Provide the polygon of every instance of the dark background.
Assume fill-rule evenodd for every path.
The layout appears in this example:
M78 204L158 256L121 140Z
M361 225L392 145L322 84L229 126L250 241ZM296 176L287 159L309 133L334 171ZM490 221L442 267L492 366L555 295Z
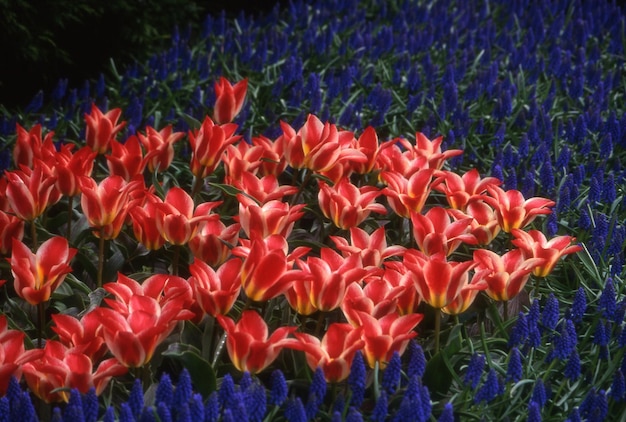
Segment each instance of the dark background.
M0 104L11 110L24 108L41 89L46 98L61 78L67 78L69 87L77 87L86 79L96 79L101 73L108 74L111 68L110 61L112 57L118 69L135 60L143 61L156 51L167 48L175 25L182 29L191 25L194 34L198 34L207 14L218 15L224 11L228 17L235 17L242 12L255 15L269 11L277 4L281 7L287 4L287 0L204 0L109 0L102 2L90 0L0 0L0 79Z

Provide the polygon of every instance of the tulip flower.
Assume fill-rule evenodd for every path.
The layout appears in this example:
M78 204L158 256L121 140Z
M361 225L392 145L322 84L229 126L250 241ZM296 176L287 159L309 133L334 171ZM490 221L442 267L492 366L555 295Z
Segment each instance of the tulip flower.
M118 363L116 359L112 358L102 361L94 373L93 368L93 362L88 356L76 351L72 351L59 342L51 340L47 342L43 350L43 354L39 359L33 360L23 365L23 374L30 390L38 397L48 403L64 401L68 403L71 389L76 389L85 395L91 388L95 389L96 394L101 394L112 377L121 376L127 372L127 368Z
M330 236L337 248L342 253L344 257L354 254L360 255L363 267L381 267L385 259L394 256L402 255L407 248L397 245L387 246L385 228L381 227L369 234L364 230L357 227L354 227L349 229L351 242L350 244L345 238L338 236Z
M381 144L376 163L376 167L383 172L395 173L407 179L420 170L428 169L429 167L427 158L416 153L414 147L406 140L401 138L397 138L385 142Z
M254 146L246 142L240 142L235 145L228 145L223 155L222 159L225 171L224 183L231 185L240 180L243 173L249 172L255 174L260 166L263 152L263 147L259 146Z
M537 197L525 199L520 191L514 189L506 191L496 186L488 186L487 189L490 195L483 200L494 208L498 222L504 232L511 233L513 229L519 229L523 228L529 224L539 215L550 214L552 211L548 208L555 205L554 201L545 198Z
M471 216L472 220L469 225L469 233L474 236L478 245L489 245L495 237L500 233L501 229L497 219L496 214L493 208L482 200L473 200L467 206L465 212L455 209L449 209L448 212L456 220L463 220Z
M188 244L191 251L194 256L215 268L221 265L228 259L231 254L231 249L238 243L240 228L240 224L236 223L226 226L220 220L218 214L212 214L212 218L207 220L191 239Z
M324 247L320 252L320 257L309 256L306 262L299 261L299 265L307 276L311 281L311 289L310 296L312 304L318 309L322 311L329 311L339 308L344 298L347 288L351 283L360 282L368 275L369 271L363 268L361 264L361 260L359 255L352 255L347 258L344 258L332 249Z
M0 255L7 255L11 250L14 238L20 241L23 239L24 233L24 221L16 216L0 211Z
M165 171L172 163L174 156L174 144L184 137L184 132L174 132L171 124L158 131L150 126L146 126L146 135L139 133L137 135L146 152L146 156L148 169L151 173Z
M464 211L469 203L478 199L482 199L486 191L488 186L500 186L500 180L494 177L489 177L481 178L477 169L474 168L466 172L461 176L454 172L442 170L432 185L433 189L445 194L448 202L451 208Z
M240 81L233 85L224 77L220 77L219 81L214 84L216 99L213 114L213 118L215 122L219 124L230 123L240 111L243 105L248 85L248 80L247 78Z
M191 171L198 180L203 179L214 171L221 161L223 153L228 146L238 141L241 137L234 135L237 125L231 123L227 123L222 125L216 124L207 116L198 130L189 132L189 139L192 149Z
M262 153L260 159L260 164L259 168L262 175L273 175L277 177L281 175L287 166L287 163L283 151L284 143L278 140L273 141L264 136L260 136L256 137L252 137L251 141L253 145L262 147Z
M480 291L486 290L489 286L487 282L481 278L480 274L476 273L472 280L463 286L459 295L450 303L441 309L445 313L451 315L458 315L466 311L472 304Z
M560 259L564 255L576 253L582 250L582 246L573 243L577 240L571 236L558 236L548 241L543 233L537 230L531 230L527 232L517 229L513 229L512 233L516 238L511 242L523 251L525 257L530 258L538 258L543 259L543 263L536 266L533 271L534 276L545 277L550 274Z
M146 192L145 198L145 202L143 206L138 205L131 208L129 212L132 222L133 232L136 239L149 250L158 250L165 244L165 240L156 224L158 204L164 203L159 197L151 193Z
M397 308L398 298L405 293L405 288L399 285L393 286L387 279L380 277L369 278L364 287L359 283L351 283L347 288L341 306L342 311L349 323L355 326L359 326L358 312L365 312L377 319L382 317L390 313L395 313Z
M521 249L515 249L505 253L501 256L492 251L484 249L479 249L474 251L474 260L477 264L475 278L485 280L488 286L485 291L490 298L497 301L507 301L519 294L526 284L532 271L539 265L544 264L544 259L540 258L526 258Z
M143 182L139 180L135 180L129 183L125 181L123 177L116 175L105 177L99 184L90 177L82 176L79 180L82 193L81 198L81 206L89 224L94 230L94 235L106 239L113 239L118 236L125 222L129 211L139 201L135 200L130 200L130 194L133 190L142 188Z
M413 233L415 241L422 252L427 255L442 253L447 256L451 255L462 243L473 245L477 243L476 238L469 232L472 219L471 217L464 218L451 222L450 216L445 208L437 206L432 208L424 214L416 213L411 213L411 219L413 226Z
M56 186L60 193L66 196L71 197L75 196L81 193L79 178L83 176L90 176L93 170L94 160L97 154L88 147L84 147L72 154L71 149L71 145L66 145L58 152L56 156L57 163L53 170L56 180Z
M372 172L376 165L378 154L380 150L379 141L376 131L372 126L368 126L359 137L354 144L353 147L362 153L367 157L367 161L361 162L348 162L354 172L358 174L367 174Z
M262 371L273 362L284 347L293 344L293 340L286 338L295 331L297 327L278 327L270 336L267 324L255 310L247 310L242 313L240 320L236 324L231 318L221 315L217 315L217 320L224 329L227 335L226 342L227 350L232 363L238 370L252 374L256 374Z
M53 164L56 151L53 141L54 131L48 132L42 140L42 125L38 124L34 126L28 131L17 123L16 126L17 138L14 145L12 157L16 168L26 167L32 169L36 160L41 160L45 162L49 165Z
M386 214L386 208L381 204L375 202L375 199L383 193L375 186L366 186L358 188L350 182L347 178L343 178L337 184L332 187L323 182L319 183L320 188L318 196L320 207L324 215L333 222L335 226L343 229L347 229L358 226L362 222L373 212L381 214Z
M389 261L385 263L385 270L382 276L383 279L394 288L399 287L402 289L402 293L396 297L397 305L397 310L400 315L415 313L421 301L421 299L414 284L414 280L411 272L406 267L402 261Z
M402 316L396 313L390 313L378 318L371 315L367 312L357 311L355 313L358 319L358 326L363 327L362 336L364 343L363 352L370 368L374 368L377 362L380 368L384 369L395 351L401 355L403 354L410 340L418 334L413 330L420 323L424 315L415 313Z
M185 245L193 238L205 222L213 218L210 213L212 209L221 204L221 202L204 202L194 209L194 202L191 196L184 189L177 187L172 187L168 192L163 203L156 204L157 209L156 214L156 225L158 230L165 239L172 245Z
M189 267L191 275L188 281L194 293L195 299L204 313L208 314L214 317L228 314L235 302L241 290L241 278L240 273L242 262L240 259L232 259L221 265L216 272L203 261L196 259Z
M286 241L281 235L273 235L266 239L255 238L251 241L247 254L240 248L233 249L233 253L244 258L244 262L241 271L241 283L247 297L254 301L260 302L272 299L284 293L291 285L294 280L304 278L305 274L300 270L293 269L293 257L288 255L283 247L283 242L286 247ZM306 253L309 249L305 248L293 252L299 254Z
M396 214L402 217L410 218L411 212L420 213L431 191L430 185L434 172L432 169L423 169L415 172L408 179L399 173L395 172L383 171L380 177L387 185L382 192L387 198L389 205Z
M85 135L87 146L99 154L104 154L109 148L111 140L114 139L118 132L125 126L126 122L116 123L121 115L121 108L116 108L104 113L94 104L92 104L91 114L85 114L86 131Z
M452 150L442 151L441 146L444 137L440 136L430 141L423 133L419 132L416 135L415 145L410 144L409 142L401 142L406 148L408 143L414 154L425 157L428 161L429 168L436 169L441 169L447 159L460 155L464 152L458 149Z
M319 309L311 302L311 279L296 279L284 293L287 301L292 309L301 315L311 315Z
M247 195L253 198L261 204L264 204L270 201L275 200L281 201L285 196L297 193L298 189L296 186L288 185L279 185L278 179L275 175L271 174L259 178L255 175L246 171L241 174L241 179L233 181L233 186L234 186L242 191Z
M42 214L51 205L55 203L60 199L60 195L55 188L55 183L57 178L53 175L51 170L40 160L35 160L33 169L23 167L19 170L5 172L7 180L6 193L6 197L14 214L25 221L33 221Z
M239 202L239 215L238 220L243 230L250 239L259 238L264 239L271 235L280 235L284 237L288 237L296 221L301 218L305 213L301 210L307 205L303 204L297 204L292 206L278 200L271 200L259 206L256 201L241 194L237 194L237 198Z
M304 351L308 366L313 370L319 367L323 370L325 378L327 382L340 382L344 380L348 377L355 354L359 350L363 347L364 343L361 337L362 332L362 328L356 328L346 323L331 323L325 333L321 340L311 334L295 332L294 334L298 341L290 343L289 347L298 350Z
M11 376L20 380L22 373L22 366L28 362L40 358L44 352L40 349L35 349L26 351L24 347L24 331L8 329L7 319L4 315L0 315L0 396L4 396L7 392Z
M110 144L111 152L106 157L109 174L122 176L128 183L137 176L143 174L147 162L147 158L143 154L138 136L132 135L123 144L115 140L111 140Z
M64 280L66 275L72 271L70 262L77 252L75 248L70 248L68 242L65 238L57 236L49 239L40 245L36 253L32 253L28 247L17 239L13 237L12 254L10 259L11 271L14 277L14 289L18 295L32 305L37 305L48 301L51 295Z
M51 316L54 323L52 329L59 337L59 341L72 351L84 354L94 361L99 361L108 350L102 332L102 325L96 314L92 312L87 312L80 320L72 316L64 314L52 314Z

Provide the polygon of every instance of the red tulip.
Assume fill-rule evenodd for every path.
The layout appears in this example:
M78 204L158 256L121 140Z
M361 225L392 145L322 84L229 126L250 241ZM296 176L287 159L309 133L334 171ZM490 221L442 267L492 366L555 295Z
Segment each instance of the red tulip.
M77 252L75 248L70 248L66 238L56 236L49 239L40 245L36 253L32 253L30 249L20 241L13 237L12 254L10 259L11 271L14 277L14 286L16 293L30 304L35 305L48 301L52 293L64 280L66 275L73 270L69 264Z
M401 261L389 261L385 263L385 270L382 276L382 278L394 288L399 287L402 289L402 293L397 296L397 310L400 315L403 315L415 313L421 301L421 297L419 295L415 286L414 279L412 274Z
M263 147L259 146L254 146L246 142L240 142L235 145L228 145L223 155L222 159L225 171L224 183L232 185L241 179L243 173L250 172L255 175L261 164L261 159L263 152Z
M213 218L210 213L212 209L221 204L221 202L209 202L203 203L194 209L194 202L190 195L184 190L178 187L172 187L168 192L163 203L157 204L157 212L156 225L162 236L172 245L185 245L191 240L202 227L205 222Z
M20 241L23 239L24 231L24 221L18 217L8 214L3 211L0 211L0 255L7 255L11 250L14 238Z
M416 242L421 251L427 255L442 253L447 256L451 255L462 243L473 245L477 243L476 239L469 231L472 218L468 217L451 222L450 216L445 208L437 206L430 209L425 214L415 213L411 213L411 219L413 226L413 234Z
M427 158L417 153L414 146L407 140L402 138L394 138L381 144L376 163L377 168L384 172L396 173L406 179L410 178L413 174L421 170L430 168Z
M18 124L16 124L17 138L13 150L13 161L16 168L20 168L24 166L32 169L36 160L41 160L45 162L49 165L53 164L56 151L53 141L54 132L50 131L42 140L42 128L41 124L37 124L28 131Z
M285 297L291 308L301 315L311 315L319 309L311 302L311 279L296 279L285 292Z
M6 196L12 211L21 219L27 221L32 221L38 217L51 205L55 203L60 199L60 195L55 188L56 177L53 175L51 170L40 160L36 160L33 169L22 167L21 170L17 170L5 173L7 179Z
M304 215L303 209L306 204L297 204L292 206L287 203L276 200L271 200L259 206L255 200L238 193L237 198L239 202L239 216L238 220L243 230L250 239L259 238L263 239L276 234L284 237L288 237L296 221Z
M44 353L42 349L36 349L25 351L24 344L24 339L25 335L22 331L9 329L5 315L0 315L0 396L4 396L7 392L11 377L15 377L19 380L22 375L22 366L32 360L39 359Z
M366 312L357 311L358 321L358 326L363 327L362 336L364 343L364 354L370 368L374 368L376 363L384 369L395 351L402 355L410 340L418 334L413 330L423 318L422 314L412 314L401 316L396 313L386 314L378 319Z
M388 185L382 192L386 196L390 206L396 214L402 217L410 218L411 212L420 213L431 191L430 185L434 172L432 169L423 169L415 172L408 178L399 173L395 172L383 171L380 178Z
M233 85L229 81L223 77L220 77L219 81L214 84L216 99L213 115L214 120L219 124L230 123L240 111L244 102L248 84L248 80L247 78L240 81Z
M99 361L107 351L107 349L102 331L102 325L96 314L92 312L88 312L80 320L72 316L64 314L52 314L51 316L54 322L52 329L59 337L59 341L72 351L84 354L94 361Z
M479 276L481 275L475 276L479 273L476 273L472 280L463 286L459 295L450 303L441 309L445 313L452 315L458 315L466 311L471 306L479 292L483 291L489 287L488 283Z
M278 356L283 347L293 344L293 340L287 339L287 336L295 331L296 327L279 327L268 337L268 326L261 316L255 311L247 310L242 313L240 320L236 323L231 319L222 315L217 315L218 321L227 334L226 343L228 354L233 364L239 371L255 374L260 372L272 363Z
M368 126L355 142L353 147L362 153L367 157L367 161L363 162L348 162L354 172L358 174L367 174L372 172L377 163L377 160L380 149L378 136L374 128L370 126Z
M464 211L469 203L475 200L483 198L488 186L499 186L501 183L499 179L492 177L481 178L477 169L472 169L459 176L457 173L449 171L441 171L438 178L432 183L432 188L445 194L448 202L451 208Z
M220 125L216 124L207 116L199 129L193 132L189 131L189 139L192 149L191 171L197 178L203 178L212 173L221 162L223 153L228 146L238 141L241 137L234 135L237 125L230 123Z
M331 323L325 333L321 341L316 337L312 335L304 333L294 333L298 341L290 344L291 348L304 351L308 366L313 370L319 367L323 370L325 378L327 382L338 382L342 381L348 377L355 354L359 350L363 347L364 342L361 338L362 328L356 328L346 323Z
M548 241L543 233L537 230L531 230L527 232L517 229L513 229L512 233L516 238L511 242L523 251L526 258L538 258L543 259L543 263L536 266L533 271L533 274L539 277L545 277L550 274L560 259L564 255L576 253L582 250L582 246L573 243L577 240L571 236L558 236Z
M228 314L237 299L241 289L241 278L240 273L242 262L240 259L232 259L221 265L216 272L203 261L197 259L188 267L191 275L188 281L193 290L196 301L204 312L214 317Z
M273 175L277 177L281 175L285 169L287 165L283 149L285 144L280 140L273 141L263 136L258 136L251 139L253 145L262 147L262 154L260 158L261 163L259 167L261 175Z
M416 250L407 250L404 256L404 264L414 277L416 289L421 298L430 305L435 308L442 308L448 305L460 294L462 289L467 283L468 275L468 271L477 265L474 261L455 262L447 261L445 255L438 254L427 256Z
M123 144L115 140L111 140L110 144L111 150L110 154L106 155L107 164L110 175L117 175L122 176L128 183L138 175L143 175L144 170L147 163L147 159L143 154L138 136L132 135Z
M233 185L242 191L247 195L253 198L261 204L274 200L282 201L285 196L295 194L298 190L297 186L287 185L279 185L278 178L274 175L270 174L259 178L255 175L246 171L241 174L241 179L233 181Z
M396 312L398 299L405 291L404 286L393 286L387 279L380 277L373 277L368 280L363 288L360 283L351 283L347 288L341 307L344 315L350 324L358 326L359 324L358 312L365 312L377 319L382 317L387 314Z
M134 190L143 188L143 181L137 180L126 182L121 176L113 175L105 178L99 184L90 177L82 176L79 180L82 193L81 198L81 206L89 224L94 230L94 234L105 239L113 239L118 236L126 220L130 209L140 201L136 199L131 199L131 194Z
M488 285L486 292L488 296L497 301L506 301L511 299L517 295L525 286L533 269L545 261L540 258L533 258L527 259L521 249L515 249L505 253L501 256L491 251L484 249L479 249L474 252L474 260L477 264L475 279L482 279L486 281Z
M53 170L56 180L56 186L60 193L70 197L75 196L81 193L79 178L83 176L90 176L92 172L95 158L97 154L88 147L84 147L80 149L73 154L71 152L71 144L63 147L56 156L57 163Z
M43 351L43 355L39 359L28 362L23 367L23 373L29 388L36 396L48 403L61 401L68 402L71 389L75 389L84 394L94 387L97 394L101 394L112 377L123 375L128 369L121 365L113 358L102 361L94 373L93 368L93 361L84 354L67 349L62 343L53 341L47 341Z
M440 136L430 141L423 133L417 132L416 136L415 146L410 145L416 155L425 157L428 161L428 167L432 169L441 169L446 160L456 156L460 155L464 152L458 149L452 150L442 151L441 146L444 137Z
M483 200L493 207L496 212L498 223L504 232L511 233L513 229L519 229L523 228L529 224L539 215L550 214L552 211L548 208L555 205L554 201L545 198L537 197L525 199L520 191L514 189L505 191L496 186L488 186L487 189L490 195Z
M86 131L85 135L87 146L99 154L104 154L109 148L110 143L121 129L125 126L126 122L116 123L121 115L121 109L117 108L104 113L94 104L92 104L91 114L85 114Z
M394 256L402 255L407 248L397 245L387 246L387 244L384 227L380 227L370 234L364 230L354 226L350 231L351 244L344 238L339 236L330 236L339 251L346 257L355 254L360 255L363 267L381 267L385 259Z
M158 205L164 203L159 197L151 193L146 192L145 203L142 207L138 205L131 208L129 212L132 222L133 230L136 240L145 246L149 250L158 250L164 245L165 240L156 224Z
M169 125L158 131L150 126L146 126L146 135L139 133L137 135L146 152L147 163L148 169L151 173L165 171L172 163L174 156L174 144L186 135L182 132L173 132L173 126Z
M501 228L498 222L496 214L492 207L482 200L473 200L467 206L465 212L454 209L447 211L457 220L462 220L471 217L470 227L469 231L476 239L478 245L489 245L495 237L500 233Z
M379 189L373 186L366 186L358 188L350 182L347 178L343 178L337 184L332 187L323 182L319 183L320 188L318 196L320 207L324 215L333 222L335 226L343 229L347 229L358 226L362 222L373 212L381 214L386 214L386 208L381 204L375 202L376 197L380 196L382 193Z
M240 224L236 223L226 226L220 220L218 214L212 214L213 218L206 221L202 227L189 242L189 247L194 257L198 258L214 268L220 266L230 257L233 246L237 244L239 238Z

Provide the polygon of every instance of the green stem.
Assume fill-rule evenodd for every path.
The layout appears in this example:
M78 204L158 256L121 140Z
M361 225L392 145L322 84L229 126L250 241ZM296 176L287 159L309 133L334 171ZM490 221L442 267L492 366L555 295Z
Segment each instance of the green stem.
M44 302L42 302L37 305L37 314L38 320L37 324L38 338L38 348L43 348L44 329L46 322L45 317L45 313Z
M69 242L71 236L72 228L72 222L73 202L73 196L68 197L68 220L67 225L66 238Z
M374 392L375 399L378 400L380 396L379 374L380 372L380 365L378 360L375 361L375 362L373 378Z
M508 319L508 300L504 300L503 303L503 322L506 323Z
M181 245L174 245L174 253L172 265L172 274L176 276L178 275L178 271L180 256L180 251Z
M193 198L195 202L196 197L199 193L203 185L204 179L203 177L195 176L191 194L192 200ZM201 169L199 174L201 175L204 173L206 166L203 166Z
M97 285L98 288L102 287L103 279L104 257L105 242L104 235L104 228L100 228L99 243L98 262Z
M321 311L319 311L319 313L314 333L314 336L319 338L320 335L324 324L325 314L325 312Z
M439 351L440 347L440 337L441 315L441 311L438 307L436 310L435 317L435 353L436 355Z
M31 234L32 246L34 252L36 253L38 248L38 243L36 226L34 218L30 223Z

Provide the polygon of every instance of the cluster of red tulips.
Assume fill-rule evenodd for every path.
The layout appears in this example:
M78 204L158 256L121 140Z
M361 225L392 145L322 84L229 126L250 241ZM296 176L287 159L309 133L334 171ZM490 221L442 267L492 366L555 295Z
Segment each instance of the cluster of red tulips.
M12 280L7 272L6 293L37 308L39 335L44 338L47 324L55 335L26 352L23 331L8 328L7 317L0 315L0 395L5 393L10 376L23 377L31 391L47 402L68 400L68 388L101 393L111 378L149 364L158 346L183 324L198 324L206 318L214 318L225 332L227 352L234 367L255 374L269 366L284 348L303 351L310 368L321 367L329 383L346 379L355 353L360 349L370 367L384 367L394 352L403 352L424 316L417 309L427 305L452 316L465 312L482 290L493 301L509 301L523 289L531 276L546 277L562 256L580 250L570 235L548 239L538 230L527 229L537 216L549 214L554 203L547 198L524 198L518 190L502 190L499 180L471 170L461 175L444 169L445 161L463 151L441 149L442 137L431 140L418 132L414 143L400 138L381 142L371 126L357 136L311 114L299 129L282 122L282 135L274 140L261 136L244 141L232 120L242 108L247 88L246 79L234 85L222 78L215 86L217 98L212 118L207 116L198 129L185 133L149 127L120 143L116 138L124 126L119 108L104 113L95 106L86 117L85 146L69 143L56 147L52 131L44 136L40 125L28 130L18 126L13 158L15 167L0 179L0 252L8 258ZM70 272L77 250L69 242L72 225L84 218L100 246L98 271L90 287L107 291L103 302L74 315L54 312L48 322L45 308ZM169 270L138 281L120 272L116 281L103 280L106 241L115 241L123 231L132 235L138 246L154 253L165 248L174 253ZM194 184L177 186L175 178L159 184L159 174L167 173L176 155L175 146L187 139L191 156L187 164ZM258 309L269 306L287 309L297 322L318 314L315 330L299 325L271 327ZM71 209L66 227L43 229L45 212L64 200ZM230 185L238 193L218 201L205 200L217 196L215 184ZM496 251L489 247L501 233L510 238L510 250ZM393 225L395 235L409 238L409 242L388 242Z

